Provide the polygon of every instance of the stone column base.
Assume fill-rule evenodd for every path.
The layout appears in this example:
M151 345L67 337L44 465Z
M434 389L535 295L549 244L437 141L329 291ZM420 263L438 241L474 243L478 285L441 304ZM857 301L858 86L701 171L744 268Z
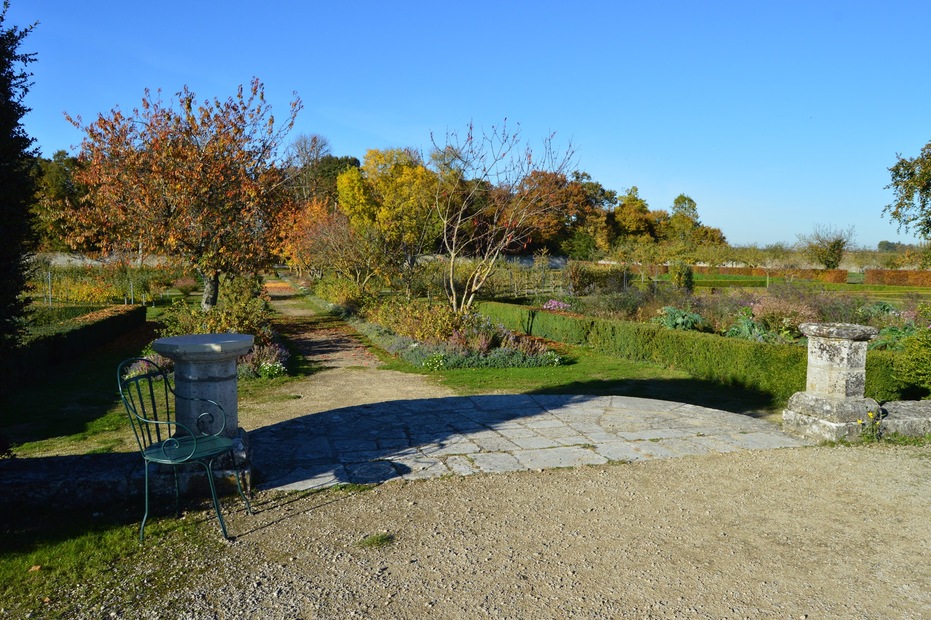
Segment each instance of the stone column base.
M791 435L817 441L854 441L859 438L861 426L856 422L833 422L816 417L791 411L787 409L783 411L783 431Z
M798 392L790 398L783 413L783 430L792 435L819 441L852 441L859 438L862 426L860 421L879 420L882 414L882 410L877 402L871 398L836 399L805 392Z
M931 401L894 401L884 403L883 408L884 415L881 427L884 433L893 433L913 437L920 437L931 434Z

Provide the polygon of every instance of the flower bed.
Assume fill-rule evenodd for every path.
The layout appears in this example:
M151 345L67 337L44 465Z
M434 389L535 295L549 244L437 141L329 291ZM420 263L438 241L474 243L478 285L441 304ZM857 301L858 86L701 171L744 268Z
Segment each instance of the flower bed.
M477 313L463 315L455 313L443 305L412 302L403 304L389 303L369 311L367 321L354 321L354 326L380 347L414 365L430 370L466 368L501 368L557 366L563 363L564 359L541 339L510 330Z

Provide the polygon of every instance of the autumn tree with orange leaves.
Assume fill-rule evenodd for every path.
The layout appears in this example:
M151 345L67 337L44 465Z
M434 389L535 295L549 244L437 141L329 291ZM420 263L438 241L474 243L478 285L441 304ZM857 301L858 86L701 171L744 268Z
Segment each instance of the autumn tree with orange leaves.
M276 124L259 79L253 79L248 90L240 86L236 94L225 100L215 99L197 103L195 94L185 87L170 106L146 89L141 105L127 115L117 108L84 127L80 118L67 117L70 122L86 133L79 156L81 164L75 172L75 179L89 188L85 207L75 211L77 236L92 235L103 242L103 251L160 255L179 258L197 270L205 282L201 307L207 312L216 304L221 273L230 276L258 271L271 259L271 250L277 246L278 221L289 214L289 200L285 188L285 173L277 154L285 136L292 127L302 102L295 96L284 124Z

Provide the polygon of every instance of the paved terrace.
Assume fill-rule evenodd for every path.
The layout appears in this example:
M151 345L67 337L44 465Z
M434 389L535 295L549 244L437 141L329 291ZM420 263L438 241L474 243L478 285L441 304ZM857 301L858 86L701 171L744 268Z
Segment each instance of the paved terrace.
M797 447L811 443L784 435L775 424L748 416L686 404L624 396L484 395L380 402L314 413L250 431L255 486L259 490L291 490L323 488L342 483L379 483L394 479L418 479L448 475L485 474L670 458L745 450ZM136 452L0 460L0 478L4 482L6 501L100 506L102 502L136 501L144 488L141 460Z
M383 402L316 413L252 431L250 437L259 490L291 490L321 488L341 483L378 483L397 478L417 479L449 475L487 474L677 457L751 449L769 449L804 446L809 443L786 435L770 422L734 413L685 404L625 396L486 395Z

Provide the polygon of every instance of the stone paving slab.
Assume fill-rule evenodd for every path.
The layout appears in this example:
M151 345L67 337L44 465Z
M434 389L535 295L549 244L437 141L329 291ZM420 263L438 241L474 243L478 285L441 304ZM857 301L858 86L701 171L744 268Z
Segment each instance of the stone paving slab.
M418 479L450 475L488 474L692 456L748 449L772 449L804 446L812 443L788 436L770 422L743 415L686 404L624 396L534 395L482 395L478 396L392 401L317 413L250 432L256 488L284 490L311 489L346 483L378 483L397 478Z
M804 446L812 443L784 435L775 424L751 417L692 405L623 396L498 395L390 401L310 414L250 431L253 485L258 489L283 490L319 489L346 483L379 483L393 479L418 479L442 476L485 474L696 456L704 454ZM68 502L77 504L142 500L143 471L138 453L11 459L0 460L0 476L10 497L24 503ZM173 495L172 476L153 477L157 494Z

